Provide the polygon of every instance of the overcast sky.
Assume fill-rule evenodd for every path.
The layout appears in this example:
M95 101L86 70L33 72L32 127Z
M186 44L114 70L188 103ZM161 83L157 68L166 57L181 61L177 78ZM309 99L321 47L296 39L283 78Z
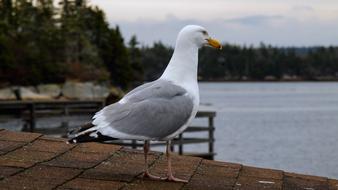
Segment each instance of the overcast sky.
M170 45L174 45L177 33L185 24L197 24L206 27L209 32L209 34L223 42L250 45L257 45L261 42L279 46L299 46L328 45L338 45L338 0L227 0L90 0L91 5L97 5L105 11L108 21L112 26L119 25L125 38L128 40L134 33L142 44L151 44L155 41L160 41Z

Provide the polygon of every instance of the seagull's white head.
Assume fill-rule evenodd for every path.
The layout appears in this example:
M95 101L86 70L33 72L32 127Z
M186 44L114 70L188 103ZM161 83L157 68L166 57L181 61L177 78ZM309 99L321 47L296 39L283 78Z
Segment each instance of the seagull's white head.
M211 38L205 28L195 25L188 25L181 30L178 35L174 52L168 65L161 77L162 79L172 81L176 84L182 86L193 94L197 101L199 96L198 93L197 81L198 59L198 48L205 46L210 46L218 49L222 48L221 44L216 40Z
M210 46L218 49L222 49L222 47L219 41L216 40L211 38L205 28L197 25L187 25L180 31L178 36L177 43L184 43L193 44L197 46L199 48L203 46Z

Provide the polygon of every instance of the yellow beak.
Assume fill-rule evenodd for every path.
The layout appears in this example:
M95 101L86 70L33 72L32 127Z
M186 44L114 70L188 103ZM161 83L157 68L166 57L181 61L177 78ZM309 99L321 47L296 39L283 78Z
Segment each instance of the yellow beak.
M222 49L222 46L219 41L215 39L210 38L206 40L208 41L208 43L210 46L218 49Z

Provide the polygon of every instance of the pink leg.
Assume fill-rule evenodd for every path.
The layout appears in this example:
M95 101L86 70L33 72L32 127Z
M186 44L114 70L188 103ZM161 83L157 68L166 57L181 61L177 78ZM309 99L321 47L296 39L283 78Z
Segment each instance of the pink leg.
M144 150L145 164L145 169L143 177L146 178L148 178L156 180L161 180L161 177L150 174L149 169L148 171L148 167L147 156L150 149L149 144L149 140L145 140L144 143L144 148L143 146Z
M188 181L186 180L181 179L174 177L172 171L171 158L170 154L171 152L170 148L171 144L171 141L169 140L167 141L166 152L168 164L167 178L166 180L170 181L179 182L188 183Z

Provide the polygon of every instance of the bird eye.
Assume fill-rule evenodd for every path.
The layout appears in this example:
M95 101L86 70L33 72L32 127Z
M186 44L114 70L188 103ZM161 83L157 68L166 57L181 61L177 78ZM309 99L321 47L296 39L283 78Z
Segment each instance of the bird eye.
M203 35L208 35L208 34L204 29L202 32Z

